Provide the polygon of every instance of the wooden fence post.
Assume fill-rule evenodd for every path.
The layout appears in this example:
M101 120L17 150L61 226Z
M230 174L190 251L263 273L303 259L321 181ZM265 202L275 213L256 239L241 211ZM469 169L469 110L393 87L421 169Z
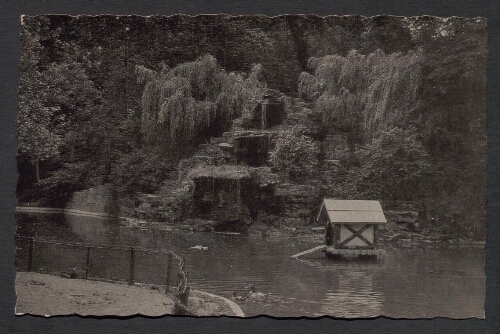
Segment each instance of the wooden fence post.
M129 284L134 284L135 264L135 259L134 248L132 247L130 247L130 265L129 280Z
M168 255L167 275L166 280L166 289L165 287L166 294L169 290L170 282L172 269L172 265L173 255L171 251Z
M34 242L33 238L30 238L29 241L29 249L28 260L28 264L27 271L31 271L32 270L33 256L33 244Z
M88 278L88 274L90 262L90 247L87 247L86 254L86 261L85 274L85 278Z
M175 293L174 306L173 314L180 315L196 315L188 306L188 301L189 297L190 289L188 285L188 274L185 270L185 260L186 259L182 258L179 263L179 269L178 278L177 289Z

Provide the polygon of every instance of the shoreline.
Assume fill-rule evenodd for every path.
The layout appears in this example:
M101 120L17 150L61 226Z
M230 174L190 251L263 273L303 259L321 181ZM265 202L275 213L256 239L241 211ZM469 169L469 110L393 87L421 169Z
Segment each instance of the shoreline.
M261 234L264 236L270 236L274 235L282 237L293 238L299 238L304 237L322 239L324 232L324 227L308 225L300 226L271 226L256 222L249 226L247 230L243 232L232 232L216 231L207 224L195 225L184 222L177 224L170 224L128 217L119 217L120 225L126 227L133 228L156 229L168 231L178 231L201 232L225 234ZM458 246L485 247L487 240L476 240L457 235L440 233L432 230L424 231L411 231L399 228L395 230L379 230L380 235L379 242L379 246L399 246L404 249L413 245L432 246ZM68 210L60 208L38 207L21 206L15 208L15 213L26 214L34 213L49 214L65 214L104 219L108 218L109 213L100 213L77 210Z
M233 313L232 315L228 315L226 316L239 317L245 317L244 313L238 304L233 301L221 296L206 292L198 290L191 290L191 293L200 295L219 300L225 303L230 308Z
M110 282L94 280L64 278L59 276L34 272L22 272L16 271L15 288L17 298L15 312L18 317L27 314L47 317L65 315L94 316L129 316L140 315L157 317L167 315L173 315L174 305L173 295L165 293L158 289L153 289L141 284L130 285L123 282ZM245 317L244 313L236 303L224 297L197 290L191 290L189 301L189 307L195 312L195 316L218 316Z
M109 217L109 213L105 213L86 211L72 209L41 207L19 206L15 208L15 213L25 214L34 213L58 214L66 214L82 216L89 217L101 218L105 219Z
M125 311L114 309L104 314L102 309L95 313L91 310L86 312L78 311L68 313L68 310L73 311L73 308L67 307L60 313L54 310L48 312L38 309L32 311L23 309L22 306L23 299L19 298L16 306L16 314L27 313L37 315L46 316L70 314L76 314L84 316L104 316L108 315L127 316L131 316L139 314L156 317L173 313L169 310L165 310L166 305L147 298L148 293L154 293L156 297L165 294L161 292L162 286L157 286L138 283L127 287L134 288L142 288L140 297L128 301L118 302L118 304L124 304ZM260 238L265 239L276 240L275 238L286 240L295 238L294 242L299 242L299 248L309 247L309 244L315 243L319 244L324 242L324 228L318 226L310 225L293 227L289 226L276 224L273 226L263 224L253 223L241 236L235 235L236 241L244 238L251 242L252 240L259 241ZM205 316L218 316L245 317L241 309L237 304L226 298L195 290L191 290L190 305L193 305L194 316L204 317ZM480 241L466 244L443 242L436 238L436 242L429 244L417 240L418 233L410 232L403 232L409 234L402 240L393 238L391 242L381 242L379 248L397 250L410 251L403 248L422 249L438 249L443 247L447 249L473 248L478 246L484 248L485 243ZM156 222L149 222L134 218L130 220L121 220L120 224L116 223L116 227L125 231L129 229L153 230L167 230L175 234L192 233L193 231L186 228L186 224L175 225ZM208 298L212 297L212 305L219 303L223 303L226 307L225 311L209 312L202 313L194 308L197 302L203 303L204 297ZM205 231L196 232L212 234L200 235L196 238L214 238L216 233L233 235L238 233L232 232ZM140 305L135 305L145 296L156 310L147 309L145 312ZM107 224L107 221L95 220L89 219L81 221L85 222L89 222L91 227L93 222L97 224ZM250 316L253 314L251 309L247 309L248 305L241 301L241 305ZM394 231L384 231L384 234L380 234L381 239L388 234L395 234ZM77 292L73 299L85 298ZM43 291L43 286L37 286L35 282L36 291ZM123 286L123 282L110 283L119 286ZM20 297L26 294L19 294L18 286L16 283L16 291ZM44 307L44 299L37 304ZM98 285L102 285L103 281L96 281ZM66 281L75 282L75 279L67 280ZM103 306L105 309L109 306L105 304ZM66 303L59 303L62 305L69 305ZM76 307L82 307L82 305L76 305ZM70 296L75 293L71 291ZM191 304L192 300L197 301ZM415 240L411 240L414 235ZM233 298L235 301L240 299ZM232 307L236 304L236 308ZM35 297L38 292L35 292ZM132 311L130 308L132 304Z

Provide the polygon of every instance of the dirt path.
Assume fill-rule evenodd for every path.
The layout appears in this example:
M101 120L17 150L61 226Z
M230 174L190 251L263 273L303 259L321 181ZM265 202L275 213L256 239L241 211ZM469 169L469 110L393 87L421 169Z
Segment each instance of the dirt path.
M71 314L105 316L109 315L124 316L139 314L150 316L159 316L172 313L174 304L173 298L157 290L152 290L144 287L122 283L112 283L96 281L64 278L56 276L30 272L18 272L16 278L16 291L17 297L16 314L27 313L37 315L66 315ZM217 296L212 296L201 292L193 291L189 300L189 307L199 316L215 316L219 315L242 316L238 312L239 307Z

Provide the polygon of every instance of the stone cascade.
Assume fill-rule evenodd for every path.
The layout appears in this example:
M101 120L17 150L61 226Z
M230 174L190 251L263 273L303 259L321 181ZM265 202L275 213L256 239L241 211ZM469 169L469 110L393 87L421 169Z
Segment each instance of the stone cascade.
M253 116L236 120L231 131L225 132L220 136L211 138L208 142L199 145L198 150L190 157L181 161L178 167L179 173L176 186L172 184L172 189L165 189L161 195L142 195L139 208L135 210L135 215L141 218L176 223L178 200L188 193L182 190L180 183L192 182L193 191L191 209L187 220L198 226L204 221L216 230L241 231L253 221L265 217L277 217L287 225L296 226L306 225L313 222L321 200L321 188L319 184L305 184L285 183L267 167L267 157L271 144L281 129L296 125L305 126L307 132L312 136L321 134L321 121L312 104L298 98L292 99L283 97L283 103L287 99L287 112L280 124L274 124L269 117L262 129L261 109L256 108ZM278 105L269 104L266 110L274 113ZM337 152L338 140L330 145L332 152ZM243 176L248 171L252 176ZM347 140L339 141L345 144Z

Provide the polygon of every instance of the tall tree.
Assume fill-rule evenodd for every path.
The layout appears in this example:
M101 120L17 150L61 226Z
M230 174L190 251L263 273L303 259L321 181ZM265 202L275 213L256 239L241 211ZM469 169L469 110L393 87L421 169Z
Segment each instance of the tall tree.
M29 157L35 167L36 181L40 182L40 172L39 165L41 161L49 159L57 155L62 142L62 138L55 130L53 119L56 115L59 109L57 106L46 103L52 93L47 86L49 80L48 73L40 69L40 55L42 48L38 34L40 28L40 24L35 24L29 29L25 28L22 35L21 44L22 51L20 66L19 109L18 120L18 128L19 154Z
M89 58L90 52L71 42L62 41L56 37L61 31L48 29L48 20L31 20L23 26L22 41L21 76L19 94L18 136L20 157L28 158L35 167L36 182L41 184L42 189L66 184L78 187L76 180L87 179L93 173L97 173L101 168L88 168L89 163L99 166L99 162L105 155L104 150L109 132L109 108L87 73L93 67L97 66L97 62ZM40 162L45 162L45 171L48 176L47 180L41 180ZM50 164L52 169L46 170Z

